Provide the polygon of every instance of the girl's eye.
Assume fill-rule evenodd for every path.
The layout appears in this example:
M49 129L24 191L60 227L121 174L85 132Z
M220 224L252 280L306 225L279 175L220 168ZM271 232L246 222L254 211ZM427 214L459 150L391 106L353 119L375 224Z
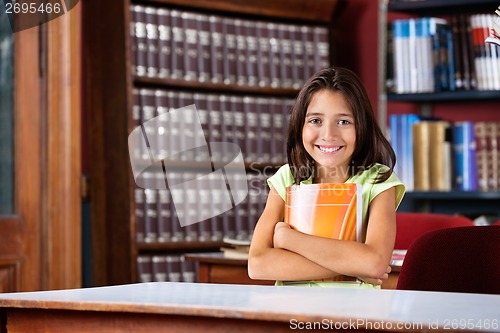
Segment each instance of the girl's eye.
M340 120L338 123L338 124L343 125L347 125L351 124L351 121L347 120Z
M309 120L309 123L314 124L320 124L321 122L322 121L318 118L313 118Z

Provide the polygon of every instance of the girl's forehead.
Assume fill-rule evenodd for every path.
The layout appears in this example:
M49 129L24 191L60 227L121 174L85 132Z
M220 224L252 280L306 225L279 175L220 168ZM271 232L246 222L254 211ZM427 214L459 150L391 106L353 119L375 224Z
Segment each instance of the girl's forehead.
M335 91L325 90L321 90L316 92L312 95L306 111L305 113L308 114L312 112L331 113L340 113L353 115L353 112L349 103L345 96L341 92Z

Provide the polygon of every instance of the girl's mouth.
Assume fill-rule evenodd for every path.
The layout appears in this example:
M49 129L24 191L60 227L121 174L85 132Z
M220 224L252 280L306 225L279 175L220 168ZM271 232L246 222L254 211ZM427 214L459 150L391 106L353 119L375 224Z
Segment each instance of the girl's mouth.
M328 147L326 146L322 146L316 145L317 148L323 153L334 153L344 147L342 146L332 146Z

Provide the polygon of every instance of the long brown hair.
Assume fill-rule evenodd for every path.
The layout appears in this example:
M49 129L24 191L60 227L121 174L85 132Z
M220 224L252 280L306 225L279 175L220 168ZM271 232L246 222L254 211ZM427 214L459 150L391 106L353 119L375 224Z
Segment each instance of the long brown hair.
M365 89L355 73L345 68L337 67L332 67L318 71L308 80L298 95L291 111L288 133L287 148L287 154L288 162L296 184L312 176L314 171L314 161L304 148L302 134L306 113L313 94L321 90L328 90L342 93L349 105L353 113L356 132L356 142L349 169L350 177L378 163L388 166L389 170L378 175L376 183L382 182L388 179L392 173L396 162L396 156L390 144L383 134L375 118L372 106Z

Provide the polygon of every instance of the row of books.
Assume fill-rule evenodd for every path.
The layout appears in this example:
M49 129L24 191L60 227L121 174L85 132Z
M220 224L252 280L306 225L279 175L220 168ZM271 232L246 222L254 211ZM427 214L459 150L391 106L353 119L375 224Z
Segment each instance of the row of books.
M169 188L158 190L138 188L134 189L134 197L136 228L136 242L141 243L205 242L222 242L224 237L240 240L247 240L251 238L256 223L263 209L267 198L268 190L266 179L272 175L262 170L254 170L247 173L248 195L241 203L228 210L220 209L223 204L220 199L224 197L223 189L219 187L200 189L184 188L175 188L182 193L175 193L176 197L185 199L174 202L172 194L174 190ZM181 216L189 216L191 220L200 222L184 226L178 221ZM193 174L187 170L178 176L193 179ZM211 218L203 220L197 218L197 216L212 216ZM169 178L169 183L173 178Z
M449 20L435 17L427 17L395 20L389 27L387 88L391 93L419 93L464 90L500 90L500 51L499 46L485 42L493 22L494 14L475 14L473 15L454 15Z
M173 150L183 140L190 140L199 134L188 130L195 127L193 122L200 121L206 142L232 142L238 145L241 149L244 161L248 163L252 162L282 164L286 161L286 132L290 110L294 99L286 98L244 96L221 94L209 94L172 91L157 89L135 88L133 92L134 100L132 119L135 127L143 125L150 141L158 142L158 155L167 156L169 149ZM193 104L197 107L198 119L186 117L171 118L169 122L157 128L148 125L147 121L165 113ZM150 157L147 150L142 151L138 149L131 154L135 159L147 161Z
M391 115L390 120L390 133L391 143L396 153L397 161L395 172L407 186L407 190L424 191L447 191L454 190L474 191L478 190L487 191L500 189L500 167L499 159L500 123L494 122L475 122L467 121L451 123L447 121L423 119L416 115Z
M159 7L132 5L130 9L131 13L130 33L132 41L133 74L143 76L245 86L275 87L299 89L314 72L330 64L329 33L327 27L280 23L267 21L244 19Z
M150 282L196 282L196 266L193 262L186 260L184 254L154 255L144 254L137 257L137 265L139 281L143 283Z

